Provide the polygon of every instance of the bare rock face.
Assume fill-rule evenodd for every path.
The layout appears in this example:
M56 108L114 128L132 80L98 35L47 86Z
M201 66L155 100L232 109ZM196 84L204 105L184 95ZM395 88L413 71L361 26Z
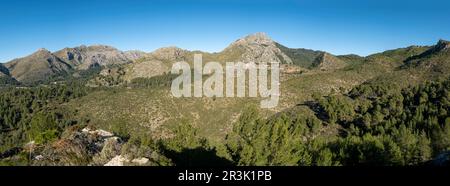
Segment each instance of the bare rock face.
M143 52L135 51L123 52L115 48L109 46L101 45L86 46L82 46L73 48L66 48L62 50L55 52L55 55L72 65L82 70L91 68L91 67L112 65L129 63L144 56L146 54Z
M174 62L181 61L186 61L187 55L189 52L189 51L176 47L165 47L155 50L154 52L150 53L151 58L157 59L158 60Z
M242 55L240 60L244 62L265 63L275 63L292 64L292 60L278 48L275 42L264 33L257 33L245 37L236 41L224 50L224 52L238 48L244 51Z
M65 48L61 50L56 52L55 51L55 55L59 57L61 59L65 61L69 64L73 66L75 66L79 65L83 63L83 54L76 48Z

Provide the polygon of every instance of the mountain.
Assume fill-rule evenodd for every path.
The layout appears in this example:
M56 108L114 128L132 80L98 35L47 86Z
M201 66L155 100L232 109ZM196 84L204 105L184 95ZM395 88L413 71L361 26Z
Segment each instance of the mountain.
M336 56L326 52L300 48L288 48L274 41L266 33L256 33L240 38L232 43L222 51L213 53L198 51L191 51L175 47L164 47L148 53L140 51L121 51L113 47L104 45L82 46L71 48L67 48L51 53L44 48L29 56L11 61L3 65L8 69L2 71L4 77L9 76L13 79L26 83L40 81L54 76L58 76L97 67L106 68L100 75L105 79L114 79L118 81L127 82L137 78L148 78L168 73L173 63L180 61L192 62L194 54L203 54L203 61L232 62L272 62L300 67L304 69L324 71L334 71L345 68L357 68L370 69L362 66L376 65L372 68L378 68L379 72L390 70L402 66L418 65L425 57L448 51L449 41L440 40L435 46L428 47L424 46L414 46L392 50L364 57L354 55Z
M5 64L5 66L9 71L11 76L17 80L21 82L29 83L34 82L45 80L53 76L61 75L67 73L72 67L67 63L49 51L45 49L39 49L38 51L28 56L21 58L15 59Z
M138 51L121 51L113 47L104 45L82 46L71 48L66 48L52 53L44 49L42 49L29 56L11 61L6 63L5 66L10 73L11 78L14 78L21 82L26 83L41 81L54 76L58 76L71 73L74 71L86 70L93 67L112 68L118 68L114 66L121 66L123 73L113 73L119 69L112 69L103 71L102 76L116 76L111 79L122 79L126 81L141 77L151 77L161 75L168 72L173 62L182 61L192 62L194 54L198 53L203 54L203 61L232 62L272 62L295 65L305 68L311 68L315 65L323 69L333 69L342 66L342 61L331 55L323 52L304 49L290 49L274 41L264 33L255 33L239 39L232 43L221 52L211 53L199 51L190 51L176 47L164 47L149 53Z
M284 53L278 47L276 42L275 42L269 37L264 33L256 33L247 36L243 38L239 39L223 50L221 53L230 53L234 51L241 53L239 60L243 62L251 62L260 63L264 62L268 63L269 62L273 62L287 64L293 64L292 59Z
M277 43L277 47L284 53L291 58L293 64L297 65L304 68L311 68L318 57L325 52L307 49L303 49L301 48L297 49L289 48Z
M439 40L437 44L432 47L420 55L419 57L423 57L427 55L430 55L435 54L441 52L445 52L450 50L450 42L445 40L441 40L443 39Z
M278 43L276 43L276 46L280 51L282 53L289 58L291 62L288 64L293 64L305 68L318 68L321 70L333 70L337 69L342 68L357 57L357 60L361 60L361 58L358 58L359 56L352 56L348 55L343 57L342 56L340 60L338 57L326 52L300 48L289 48Z
M129 63L135 60L144 56L146 54L143 52L137 51L123 52L115 48L109 46L101 45L86 46L82 46L73 48L66 48L62 50L55 52L55 55L69 64L78 69L84 70L96 66L104 66L122 64Z
M185 61L192 60L187 58L190 53L190 51L186 50L176 47L162 47L164 48L160 48L148 54L148 58L151 58L162 61L172 61L170 62L179 61Z
M204 62L214 61L219 62L253 62L257 63L264 62L273 62L285 64L293 64L291 58L283 52L279 47L280 46L264 33L257 33L249 35L237 40L220 52L212 53L197 51L190 51L176 47L164 47L149 53L142 58L135 61L124 66L125 74L123 77L124 80L129 82L133 79L142 77L147 78L164 74L169 72L171 65L175 62L181 61L192 62L194 54L202 54ZM104 75L112 75L114 79L118 78L111 74L118 74L116 73L104 73Z
M424 62L420 59L427 59L432 58L437 56L435 55L442 55L449 54L450 50L450 42L448 41L443 40L439 40L437 44L431 47L426 48L427 50L417 55L413 55L405 60L406 65L410 65L408 66L414 65L418 65ZM443 61L438 61L438 63L441 62ZM431 65L433 64L429 64L427 65Z
M198 51L190 51L176 47L166 47L158 49L150 53L143 58L138 60L138 62L128 64L126 68L125 77L126 82L139 77L151 77L168 73L173 62L182 61L192 62L194 54L202 54L204 62L214 61L219 62L253 62L257 63L266 62L273 62L283 64L299 66L303 68L312 68L319 65L321 70L335 70L346 65L344 61L339 59L331 54L324 52L305 49L294 49L288 48L274 41L266 33L256 33L241 38L235 41L223 50L219 52L213 53Z
M412 73L422 76L422 79L429 79L442 78L446 76L444 75L450 74L450 42L442 40L440 40L437 44L429 48L429 49L418 55L410 57L404 61L404 65L401 66L401 68L405 68Z
M401 87L405 87L423 83L427 81L433 81L445 78L450 74L450 55L449 42L440 39L435 45L429 46L413 46L391 50L368 56L364 58L364 60L358 63L361 69L363 68L365 72L370 73L379 69L383 69L384 73L368 81L367 83L387 85L395 85Z
M4 64L8 71L2 70L2 73L8 75L17 80L24 83L30 83L42 81L52 78L69 74L75 70L86 70L95 67L104 67L114 65L120 65L128 63L141 58L147 55L145 52L137 51L128 51L124 52L112 47L103 45L83 46L85 45L73 48L66 48L52 53L45 49L40 49L31 55L13 60Z

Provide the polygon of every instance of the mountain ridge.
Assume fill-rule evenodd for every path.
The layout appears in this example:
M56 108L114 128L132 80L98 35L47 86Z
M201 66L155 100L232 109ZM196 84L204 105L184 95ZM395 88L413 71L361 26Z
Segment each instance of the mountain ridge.
M337 56L323 51L299 48L289 48L272 40L266 33L259 32L257 33L248 35L236 40L219 52L212 53L200 51L191 51L174 46L162 47L150 52L145 52L137 50L123 51L111 46L97 44L88 46L83 45L71 48L67 47L54 52L42 48L27 56L15 59L3 64L6 69L2 69L2 76L8 76L21 82L28 83L47 79L51 76L57 76L63 74L69 74L77 70L87 70L94 67L108 68L111 66L124 66L127 79L141 77L150 77L163 74L169 71L171 62L184 61L192 61L194 53L202 53L205 61L231 62L233 61L254 62L258 63L265 62L274 62L282 64L293 65L308 69L333 70L341 69L355 61L367 61L365 60L385 61L390 65L398 66L401 65L398 61L412 61L416 58L420 58L433 53L437 53L448 50L450 46L449 42L445 40L439 40L437 44L429 48L417 46L412 46L405 48L396 49L370 55L365 57L354 55L341 55ZM399 64L389 64L390 62L395 62Z
M29 55L22 58L18 58L9 62L4 64L9 71L11 76L19 81L30 82L40 81L45 79L47 77L64 73L69 71L72 67L68 64L46 49L42 48L37 51Z

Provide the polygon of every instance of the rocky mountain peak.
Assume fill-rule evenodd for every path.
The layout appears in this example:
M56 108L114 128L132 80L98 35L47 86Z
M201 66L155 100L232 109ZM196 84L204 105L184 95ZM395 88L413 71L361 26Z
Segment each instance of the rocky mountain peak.
M160 48L151 53L151 56L157 59L164 60L172 61L179 60L185 60L186 55L188 52L189 51L176 47L172 46L170 47L166 47Z
M39 48L36 52L31 55L41 55L50 54L52 53L48 50L44 48Z
M272 39L265 33L260 32L258 33L252 34L239 39L232 44L233 45L270 45L274 43Z
M236 41L224 50L224 52L228 52L230 53L234 51L238 51L242 53L240 59L241 61L245 62L266 63L270 63L274 62L277 63L281 63L292 64L292 59L280 50L277 45L267 34L263 33L256 33L244 37Z
M9 70L11 77L12 77L21 82L30 83L42 80L48 79L48 77L55 76L63 74L68 71L71 67L66 63L46 49L42 48L32 54L25 57L15 59L9 62L5 63L5 67Z
M94 45L88 46L83 45L73 48L66 48L62 50L55 52L55 55L69 64L79 69L88 69L92 67L113 65L114 64L121 64L128 63L136 59L140 58L143 54L138 52L123 52L113 47L105 45Z

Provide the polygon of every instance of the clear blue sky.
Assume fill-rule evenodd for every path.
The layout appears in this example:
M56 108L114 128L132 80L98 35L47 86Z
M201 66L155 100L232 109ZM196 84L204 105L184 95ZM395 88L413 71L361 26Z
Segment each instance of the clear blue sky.
M122 50L130 50L134 49L149 51L165 46L176 46L191 50L196 49L213 52L221 50L235 40L250 33L265 32L278 42L292 48L308 48L327 51L336 54L356 53L362 56L385 50L413 45L431 45L441 38L450 40L450 2L446 0L401 0L397 1L385 0L334 0L295 1L281 0L266 1L246 0L170 0L166 1L120 0L0 0L0 62L5 62L14 58L27 55L40 48L46 48L53 51L66 47L72 47L81 45L102 44L111 45Z

